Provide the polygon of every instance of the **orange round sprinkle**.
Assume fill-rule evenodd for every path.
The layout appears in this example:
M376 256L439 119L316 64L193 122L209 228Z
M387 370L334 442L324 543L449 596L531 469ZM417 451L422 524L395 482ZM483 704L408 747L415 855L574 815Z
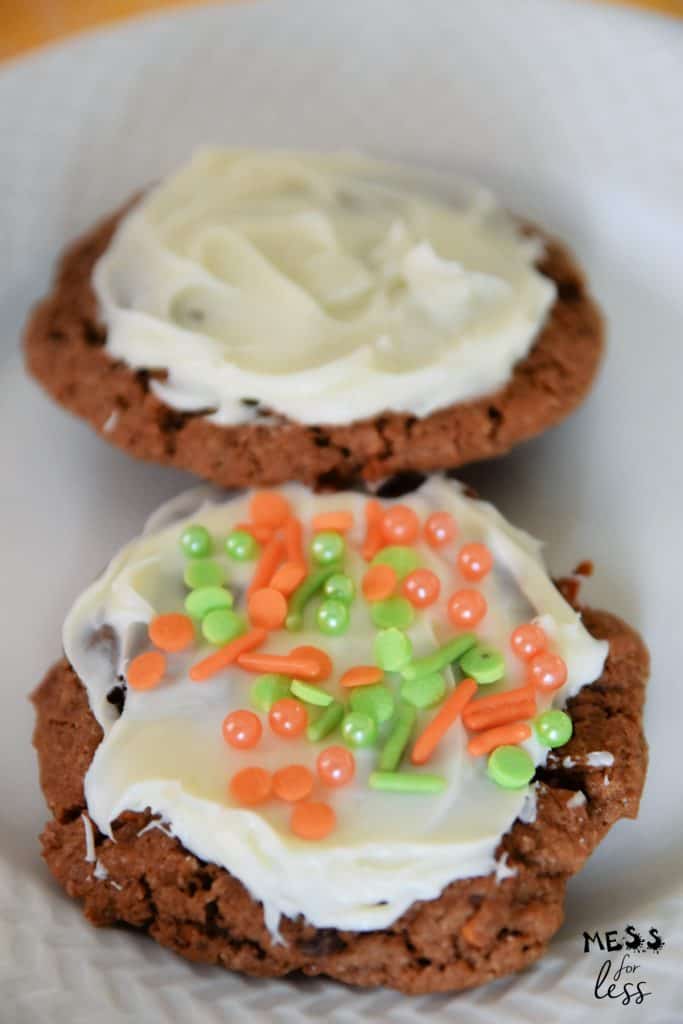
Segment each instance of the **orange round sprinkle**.
M280 566L275 572L269 583L270 587L281 592L285 597L290 596L303 580L306 576L306 570L305 565L293 562L287 561Z
M389 544L406 545L412 544L418 538L420 527L419 518L413 509L406 505L397 504L387 510L384 514L381 521L381 528L383 536Z
M470 581L479 581L485 577L493 566L493 557L488 547L480 543L468 543L461 548L457 557L457 565L464 578Z
M274 773L272 783L273 795L282 800L289 802L294 802L305 799L309 796L313 789L314 777L311 771L304 765L294 764L283 767Z
M281 592L272 587L265 587L252 592L248 599L248 609L250 620L253 625L267 629L277 629L284 623L287 613L287 600Z
M369 568L364 575L362 581L362 592L367 601L372 602L380 601L389 597L394 593L398 580L396 572L389 564L377 564Z
M148 633L151 641L160 649L169 652L179 652L190 646L194 640L194 627L191 620L187 615L179 613L169 613L157 616L149 622Z
M540 626L533 623L522 624L514 630L510 637L510 646L517 657L524 661L529 661L547 648L547 636Z
M547 652L541 652L534 657L529 664L528 677L540 691L553 691L563 686L567 679L567 665L560 656Z
M382 670L375 666L355 666L345 672L340 679L341 686L348 688L375 684L381 681L384 674Z
M230 794L236 802L245 806L254 806L265 802L271 794L272 780L270 773L258 766L250 766L239 771L232 777L229 787Z
M316 764L318 775L322 783L330 787L338 787L348 784L353 778L355 774L355 759L352 752L348 748L340 746L330 746L321 751L317 759Z
M166 670L166 658L160 651L149 651L136 656L128 665L126 675L128 685L134 689L142 691L152 689L160 683Z
M321 840L332 832L336 824L336 816L334 810L327 804L320 802L302 802L296 804L293 809L290 824L292 832L300 838L308 840Z
M328 531L345 533L352 529L354 524L354 518L352 512L344 510L339 511L324 513L315 516L312 521L312 527L314 532L321 532Z
M224 719L222 725L222 734L225 742L237 749L250 749L257 745L262 735L262 725L258 716L250 710L237 710L228 714Z
M291 507L286 498L277 492L262 491L255 494L251 500L249 508L251 517L254 523L260 526L267 526L274 529L283 525L291 514Z
M308 717L306 709L302 703L292 698L285 697L278 700L272 705L269 714L269 720L272 731L282 738L290 739L295 738L302 734L308 723Z
M448 603L448 613L450 621L456 626L469 628L476 626L486 615L488 608L486 600L480 591L472 589L462 589L452 595Z
M313 677L310 673L305 677L307 682L323 682L330 678L333 670L333 664L327 652L314 646L306 645L294 648L289 656L293 659L300 659L314 661L317 663L317 672Z
M443 511L439 511L429 516L426 521L424 527L424 535L427 542L432 548L439 548L444 546L454 538L457 532L456 523L450 513Z
M441 585L438 575L427 569L417 569L410 573L404 580L401 588L405 597L417 608L425 608L431 606L439 597Z

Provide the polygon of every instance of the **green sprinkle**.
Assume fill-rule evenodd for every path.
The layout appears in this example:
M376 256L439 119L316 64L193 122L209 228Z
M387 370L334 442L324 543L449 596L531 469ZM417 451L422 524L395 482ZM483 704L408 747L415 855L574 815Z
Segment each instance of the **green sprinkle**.
M291 631L296 631L301 629L303 625L303 615L305 608L311 599L324 585L329 578L339 571L338 565L331 565L320 569L308 575L290 597L288 608L288 613L285 624L287 629Z
M340 560L343 556L345 549L345 543L343 537L338 533L330 531L324 531L317 534L314 538L311 545L311 554L314 561L321 565L329 565Z
M350 703L352 710L362 712L373 717L379 726L390 719L394 713L395 702L392 692L385 686L379 683L370 685L356 687L351 690Z
M355 585L353 580L349 576L342 573L335 573L327 579L324 585L324 596L348 603L353 601L355 594Z
M394 727L382 749L379 760L379 767L381 772L393 772L397 767L409 742L416 719L416 711L410 704L400 704L396 723Z
M220 646L229 642L246 631L246 625L243 618L230 609L226 608L215 608L207 613L202 619L201 630L204 637L210 644Z
M344 717L344 706L339 702L333 701L322 713L317 719L309 724L307 728L307 736L310 742L319 742L335 730Z
M412 604L405 597L395 596L382 601L374 602L371 607L371 617L374 625L383 629L394 627L401 629L409 628L414 619L414 610Z
M180 537L180 545L183 552L188 558L203 558L210 555L212 551L212 542L211 537L206 528L200 525L194 524L185 528Z
M329 599L322 602L316 614L316 619L318 627L322 633L332 636L340 636L347 631L350 620L349 610L347 604L341 601L333 599Z
M272 706L276 701L289 695L290 687L290 679L286 676L274 674L265 674L258 677L251 686L250 697L252 705L259 710L265 713L269 712Z
M384 791L421 794L430 793L440 793L447 787L446 779L442 776L425 773L395 772L391 771L373 771L369 777L369 786L374 789Z
M317 686L311 685L299 680L294 680L291 685L291 694L306 703L322 707L327 707L333 702L333 698L329 693Z
M371 565L384 564L391 566L400 580L420 566L420 558L414 548L408 546L396 545L392 545L384 548L372 559Z
M377 666L386 671L398 671L408 664L412 656L412 644L409 637L397 628L389 628L378 632L374 644L374 655Z
M535 720L534 725L536 733L541 743L552 748L561 746L568 742L573 733L573 725L570 716L561 710L550 709L540 714Z
M535 770L534 764L529 754L522 747L511 745L506 745L496 748L489 756L487 769L489 777L502 788L511 789L517 789L526 785L533 777Z
M437 672L416 679L406 680L402 683L400 691L401 697L410 704L417 708L424 709L432 708L442 701L446 693L446 685L443 676Z
M201 619L211 611L221 608L231 608L233 604L232 593L221 587L212 586L199 588L188 594L185 600L185 608L188 614L196 619Z
M230 557L237 561L243 562L255 559L259 552L259 545L255 538L247 531L241 530L235 530L230 533L225 542L225 547Z
M210 559L198 559L189 561L188 562L185 569L184 576L184 581L186 585L192 589L215 586L220 586L224 580L224 571L220 564Z
M373 716L359 711L351 711L344 716L342 727L342 736L347 745L356 748L370 746L377 740L377 725Z
M483 685L495 682L503 678L505 671L505 664L502 654L493 648L483 644L478 644L466 652L459 662L462 670L466 675L472 678L478 683Z
M453 662L457 660L477 643L476 636L469 633L464 633L450 641L429 655L411 662L400 669L405 679L415 679L441 671Z

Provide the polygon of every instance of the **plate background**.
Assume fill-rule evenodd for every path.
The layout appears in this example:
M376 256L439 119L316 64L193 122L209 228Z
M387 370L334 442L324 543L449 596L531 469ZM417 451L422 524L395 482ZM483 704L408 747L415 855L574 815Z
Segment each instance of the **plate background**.
M477 1024L594 1019L681 1024L683 1009L683 822L679 755L683 700L680 680L683 463L681 456L683 165L680 100L683 95L683 33L680 25L655 16L558 0L420 0L346 0L343 5L310 0L265 0L252 4L172 13L81 38L0 70L0 230L6 262L0 280L0 444L3 698L0 720L0 1017L7 1022L164 1021L302 1021L326 1016L338 1021L456 1019ZM16 346L26 308L44 291L58 247L134 190L182 161L194 145L205 142L365 149L376 155L474 175L496 188L508 204L566 238L585 264L609 321L609 353L597 388L577 417L503 460L463 474L514 521L547 540L550 566L558 573L591 556L597 571L585 594L593 604L621 614L642 630L653 651L653 675L646 720L652 766L638 823L620 823L571 886L566 923L540 966L469 995L410 1000L388 992L354 993L327 982L256 982L184 963L135 935L91 929L47 877L34 839L46 818L29 741L33 718L25 697L59 653L59 629L70 602L158 503L192 482L183 474L133 462L49 403L23 375ZM641 971L654 995L640 1008L595 1001L591 989L601 958L582 954L582 930L621 928L628 923L657 926L668 944L659 956L643 956Z

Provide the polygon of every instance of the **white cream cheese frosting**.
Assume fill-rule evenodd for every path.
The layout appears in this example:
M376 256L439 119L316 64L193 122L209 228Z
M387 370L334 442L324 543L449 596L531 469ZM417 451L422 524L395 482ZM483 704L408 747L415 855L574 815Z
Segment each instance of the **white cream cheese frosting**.
M250 419L254 404L302 423L346 423L390 410L424 416L437 409L493 392L508 380L515 364L528 353L556 296L555 285L536 270L540 240L526 237L487 191L359 157L271 151L208 149L197 153L188 165L150 191L124 216L109 246L94 268L94 286L106 327L108 353L134 368L166 370L166 380L151 382L156 394L173 409L201 411L222 426Z
M487 777L486 757L472 758L467 751L467 732L460 720L449 730L427 767L447 780L443 792L423 795L379 792L368 787L368 776L376 764L378 748L356 749L356 776L349 785L328 791L318 783L315 797L333 804L338 826L330 836L316 843L297 838L289 829L290 806L276 800L252 809L236 805L227 784L236 771L255 762L271 771L293 762L314 769L320 749L341 741L338 732L319 743L275 737L264 718L263 736L257 750L235 750L224 742L220 728L226 713L250 706L249 692L254 677L234 664L203 683L191 682L189 668L213 650L202 640L190 651L168 655L168 672L159 687L144 692L128 688L122 715L107 699L135 655L150 648L146 627L156 614L181 610L186 593L179 537L187 523L202 524L213 536L216 555L240 609L255 563L236 563L226 556L223 541L236 524L249 520L249 494L221 498L202 488L175 500L152 519L145 533L121 550L101 577L77 600L64 625L64 651L87 690L90 707L105 733L84 780L88 814L104 834L121 811L151 809L194 855L227 868L263 906L267 926L276 937L280 915L303 915L315 926L368 931L390 925L415 901L436 898L451 881L496 871L495 852L500 839L521 813L533 786L503 790ZM509 633L522 622L538 621L567 666L568 680L559 691L538 694L538 711L562 706L569 697L601 675L608 644L593 639L549 579L536 540L509 525L490 505L467 497L456 482L433 478L401 502L410 506L422 520L436 510L452 513L458 528L456 539L437 551L421 541L415 545L422 565L438 575L443 589L438 603L418 613L407 631L416 658L428 654L456 632L445 614L448 595L464 586L454 564L459 547L470 541L485 542L494 556L493 569L478 586L488 602L488 612L475 633L504 654L506 670L502 681L482 688L487 694L520 685L526 668L509 649ZM282 654L303 643L326 648L334 667L325 689L339 698L341 673L354 665L374 663L373 645L377 630L358 586L367 566L360 553L367 496L357 493L315 495L295 484L280 489L304 524L304 547L309 549L311 516L341 508L353 512L355 524L346 539L345 572L355 580L360 592L351 606L351 624L346 636L322 636L310 608L301 631L294 634L282 629L271 632L262 650ZM523 745L536 765L544 763L547 751L533 734ZM397 691L400 675L387 672L385 682ZM419 711L417 727L422 728L435 712Z

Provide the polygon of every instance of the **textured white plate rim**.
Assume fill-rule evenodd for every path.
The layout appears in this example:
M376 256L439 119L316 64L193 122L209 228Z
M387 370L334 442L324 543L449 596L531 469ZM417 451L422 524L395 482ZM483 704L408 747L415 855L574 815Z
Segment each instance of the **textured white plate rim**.
M72 39L0 70L0 220L9 243L10 269L0 284L0 307L8 344L1 352L0 462L7 470L2 563L14 590L1 630L6 671L0 896L2 907L0 976L8 1021L119 1020L223 1020L248 1013L253 1020L298 1020L322 1014L353 1022L369 1016L408 1021L425 1014L478 1021L577 1020L593 1009L596 1019L674 1021L683 997L674 969L683 947L680 872L683 828L675 797L675 718L682 706L677 693L662 697L675 647L675 578L683 569L673 513L683 495L675 460L655 442L681 428L673 382L681 365L676 330L683 312L674 290L683 218L677 179L683 155L672 138L672 94L683 80L678 54L680 26L641 12L524 0L511 12L501 1L453 6L430 0L421 6L376 0L372 20L359 0L322 14L312 0L253 4L151 15ZM596 393L574 421L493 467L466 474L513 519L548 539L552 565L560 572L588 553L599 563L588 597L638 623L654 647L655 665L648 715L653 767L639 823L621 823L570 888L569 919L543 962L523 975L462 996L407 1000L390 993L353 993L326 982L255 982L183 963L150 942L122 932L93 932L47 879L34 842L44 816L28 740L32 718L23 698L58 651L58 627L71 598L157 503L190 482L187 477L132 462L53 407L23 377L14 345L26 306L42 292L56 248L136 187L181 160L192 144L214 140L328 147L356 145L440 168L477 171L517 207L567 237L585 260L612 324L610 355ZM643 1010L594 1001L592 986L600 959L581 952L580 931L630 924L659 926L668 944L660 956L641 962L654 994ZM658 434L637 413L637 397L657 408ZM446 112L461 135L458 146L444 131ZM167 109L174 111L173 132L161 123ZM649 360L636 358L646 336ZM589 79L599 56L602 76ZM641 487L628 485L633 466Z

